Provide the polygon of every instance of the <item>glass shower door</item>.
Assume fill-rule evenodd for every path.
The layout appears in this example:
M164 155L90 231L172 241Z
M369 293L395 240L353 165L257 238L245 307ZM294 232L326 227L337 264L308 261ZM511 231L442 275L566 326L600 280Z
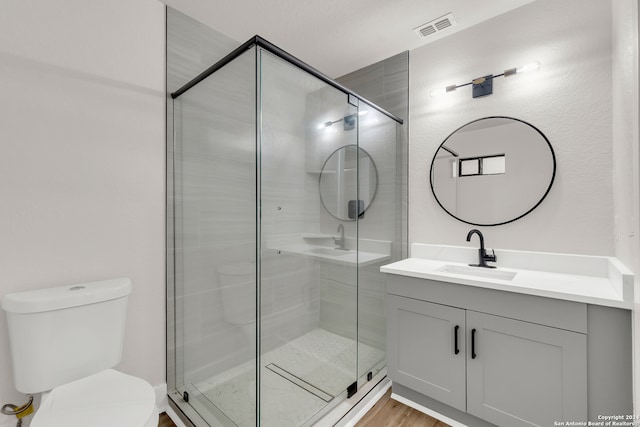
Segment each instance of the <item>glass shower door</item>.
M356 107L348 103L348 96L311 75L265 51L259 53L259 186L260 190L259 273L258 290L260 297L259 316L260 426L309 425L346 398L350 388L356 383L358 342L357 327L357 219L349 216L349 205L357 196L357 162L350 152L357 144Z
M256 426L256 249L257 217L256 212L255 85L255 48L235 59L174 101L173 190L169 197L173 197L173 244L175 328L175 399L187 404L209 425L238 426Z
M363 201L366 209L358 222L359 252L358 279L358 384L362 385L380 373L386 365L386 276L380 272L380 266L402 259L402 235L403 217L402 212L404 191L401 165L403 160L401 143L402 139L397 137L399 126L396 121L364 103L360 103L358 124L359 149L362 154L359 158L359 194L358 199Z

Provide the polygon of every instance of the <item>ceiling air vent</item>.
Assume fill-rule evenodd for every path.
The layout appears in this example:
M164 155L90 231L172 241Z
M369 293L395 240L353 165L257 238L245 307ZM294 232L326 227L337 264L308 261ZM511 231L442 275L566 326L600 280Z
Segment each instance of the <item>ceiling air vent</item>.
M456 24L456 20L451 13L431 21L418 27L414 29L419 38L424 38L453 26Z

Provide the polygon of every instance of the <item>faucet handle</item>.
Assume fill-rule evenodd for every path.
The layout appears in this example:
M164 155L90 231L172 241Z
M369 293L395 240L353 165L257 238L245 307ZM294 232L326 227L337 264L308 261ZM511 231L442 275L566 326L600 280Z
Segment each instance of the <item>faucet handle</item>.
M483 257L485 261L496 262L497 260L497 258L494 249L491 249L492 255L487 254L486 250L485 253Z

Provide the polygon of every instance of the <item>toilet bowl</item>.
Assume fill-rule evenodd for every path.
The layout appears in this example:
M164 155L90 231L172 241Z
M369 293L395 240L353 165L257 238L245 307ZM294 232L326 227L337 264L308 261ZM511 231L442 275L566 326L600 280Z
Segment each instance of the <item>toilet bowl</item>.
M121 359L125 327L127 300L132 288L130 280L126 278L8 294L2 300L2 308L6 311L15 387L18 391L29 394L41 395L40 404L31 422L31 427L157 427L158 413L154 388L144 380L112 369Z
M109 369L84 378L62 385L43 395L39 408L35 414L30 427L110 427L114 426L147 427L158 427L158 412L155 402L155 394L153 388L146 382L138 378Z

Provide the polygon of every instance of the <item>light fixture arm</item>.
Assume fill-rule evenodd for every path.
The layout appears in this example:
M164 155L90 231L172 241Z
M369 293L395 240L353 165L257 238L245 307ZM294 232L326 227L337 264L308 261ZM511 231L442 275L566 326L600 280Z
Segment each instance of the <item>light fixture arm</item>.
M473 89L472 94L473 98L475 98L492 94L493 79L499 77L509 77L519 73L538 70L540 67L540 63L536 61L520 67L516 67L505 70L503 73L494 75L488 75L474 79L472 81L462 84L446 86L444 90L438 89L431 91L431 97L435 97L452 92L464 86L472 85Z

